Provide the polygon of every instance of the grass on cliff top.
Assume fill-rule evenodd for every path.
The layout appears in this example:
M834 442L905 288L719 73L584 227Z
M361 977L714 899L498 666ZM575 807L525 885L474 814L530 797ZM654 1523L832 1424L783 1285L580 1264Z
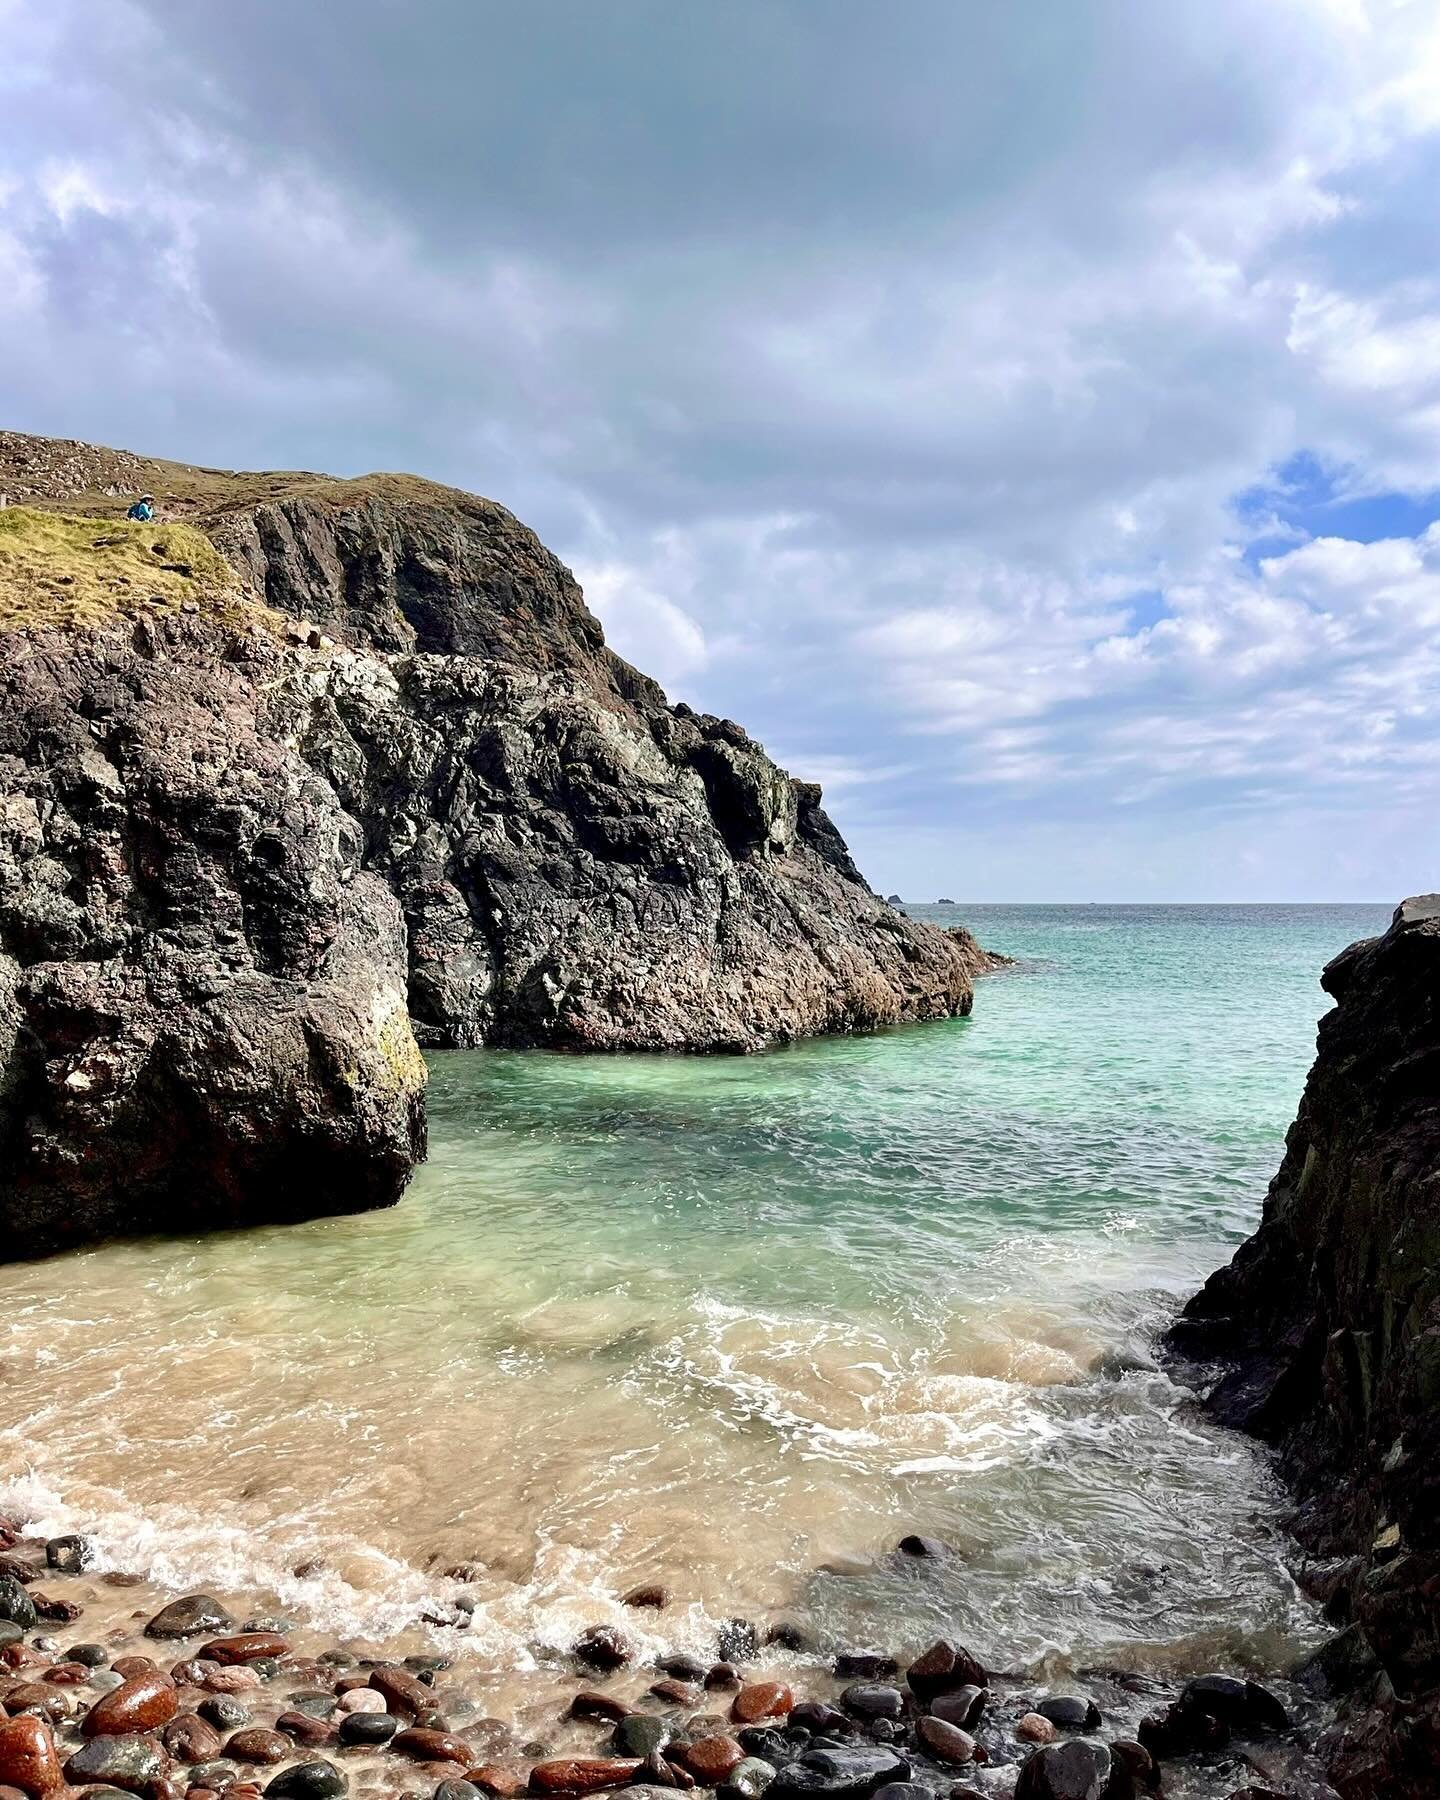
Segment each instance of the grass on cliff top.
M239 615L247 601L234 570L204 536L184 525L101 520L21 507L0 508L0 631L100 625L116 617L182 610L188 601L200 613Z

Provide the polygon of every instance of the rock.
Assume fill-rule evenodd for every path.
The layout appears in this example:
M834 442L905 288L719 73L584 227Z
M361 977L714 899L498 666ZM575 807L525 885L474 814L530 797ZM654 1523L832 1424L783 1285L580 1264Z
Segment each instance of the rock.
M253 1668L237 1665L232 1667L217 1667L207 1674L202 1686L212 1693L228 1695L254 1692L262 1686L260 1674Z
M700 1699L700 1691L682 1682L671 1679L667 1679L653 1684L647 1691L653 1696L670 1705L681 1707L690 1707L698 1704Z
M1187 1708L1176 1704L1146 1715L1140 1721L1137 1733L1140 1743L1156 1758L1162 1760L1181 1755L1221 1748L1230 1741L1229 1725L1214 1715L1195 1708Z
M669 1606L671 1599L669 1588L657 1583L651 1583L632 1588L622 1597L622 1604L631 1608L663 1610Z
M842 1691L840 1702L845 1711L860 1717L871 1719L898 1719L905 1713L905 1696L896 1688L879 1684L854 1684Z
M249 1708L231 1695L216 1695L203 1701L196 1709L200 1717L218 1730L227 1731L238 1729L249 1724L252 1718Z
M880 1653L870 1652L845 1652L836 1656L833 1667L836 1677L843 1680L851 1680L885 1682L898 1675L898 1664L894 1658Z
M225 1666L253 1664L263 1660L280 1659L289 1653L288 1641L279 1634L266 1631L255 1631L236 1634L211 1640L202 1647L198 1654L202 1657Z
M168 1754L176 1760L186 1764L204 1763L220 1757L222 1740L218 1731L204 1718L193 1712L177 1714L165 1727L161 1735L161 1740Z
M767 1628L764 1635L765 1646L777 1647L800 1655L812 1649L812 1638L800 1625L787 1621L780 1621Z
M752 1622L741 1618L732 1618L722 1624L717 1634L717 1655L720 1663L733 1664L753 1661L759 1654L760 1647L758 1630Z
M1101 1800L1111 1775L1111 1754L1105 1745L1078 1739L1036 1750L1022 1765L1015 1791L1016 1800Z
M61 1787L63 1779L61 1765L50 1726L39 1718L22 1716L5 1720L0 1715L0 1784L19 1790L33 1800L37 1800Z
M611 1742L612 1751L616 1757L642 1760L668 1745L673 1735L672 1725L662 1719L637 1713L633 1713L617 1722Z
M349 1690L340 1696L336 1702L337 1709L343 1713L366 1712L384 1712L387 1708L385 1697L377 1690L367 1686Z
M581 1690L573 1698L565 1716L576 1719L597 1719L618 1722L628 1716L634 1709L619 1696L593 1690Z
M969 1683L949 1693L939 1695L930 1703L930 1712L935 1717L968 1730L972 1729L984 1711L987 1697L986 1690Z
M275 1721L275 1730L298 1744L312 1748L327 1747L339 1741L338 1727L331 1722L297 1710L289 1710L278 1715Z
M338 1742L344 1746L375 1745L388 1743L400 1729L400 1720L390 1713L365 1711L345 1714L340 1720L338 1728Z
M810 1733L805 1733L802 1741L778 1720L764 1725L751 1725L738 1728L735 1734L748 1758L765 1761L777 1767L792 1760L808 1742Z
M429 1709L433 1699L432 1691L409 1671L392 1664L377 1666L370 1672L369 1685L383 1697L390 1711L403 1717L415 1718Z
M909 1761L896 1751L879 1748L824 1748L814 1748L804 1753L797 1762L779 1772L768 1793L777 1800L787 1796L826 1796L828 1800L865 1800L886 1784L908 1782L911 1771Z
M975 1761L976 1749L975 1739L961 1727L932 1716L920 1718L916 1727L917 1736L931 1755L943 1763L959 1766Z
M656 1752L645 1758L638 1773L636 1788L656 1788L689 1792L696 1787L694 1777L677 1765L668 1761L663 1752Z
M608 1672L626 1665L632 1660L633 1650L625 1636L615 1626L595 1625L583 1632L572 1647L572 1653L578 1660L595 1669Z
M777 1772L772 1763L757 1757L749 1756L732 1770L719 1790L722 1800L759 1800L773 1783Z
M22 1632L34 1629L39 1620L36 1609L25 1589L15 1577L8 1573L0 1573L0 1621L7 1621L15 1625ZM0 965L0 975L4 966Z
M50 1539L46 1545L46 1559L48 1567L64 1573L79 1574L93 1561L94 1545L88 1538L71 1534Z
M222 1632L234 1624L231 1616L217 1600L206 1594L196 1594L177 1599L160 1610L145 1626L145 1636L158 1639L178 1639L200 1634Z
M1139 1742L1117 1738L1109 1744L1115 1774L1127 1776L1132 1789L1147 1788L1158 1791L1161 1786L1161 1771L1153 1756ZM1106 1800L1124 1800L1117 1792L1120 1782L1112 1779L1111 1787L1107 1790Z
M392 1748L416 1761L435 1762L452 1762L469 1767L475 1760L471 1746L460 1738L443 1730L413 1726L400 1732L391 1740Z
M122 1681L129 1681L153 1674L157 1672L157 1665L151 1657L138 1655L116 1657L111 1665L112 1671L121 1676Z
M988 1677L983 1667L969 1651L941 1639L910 1665L906 1678L911 1691L923 1702L933 1701L938 1696L965 1686L988 1687Z
M333 1692L301 1689L290 1693L287 1698L291 1709L308 1714L317 1719L327 1719L337 1710L338 1698Z
M529 1783L531 1794L585 1795L626 1785L641 1766L635 1759L565 1758L539 1762L531 1769Z
M489 1764L467 1771L465 1779L482 1793L497 1796L499 1800L510 1800L527 1786L528 1776L497 1764Z
M74 1786L108 1785L142 1795L150 1782L164 1773L166 1759L158 1745L149 1738L137 1735L119 1736L104 1735L92 1738L70 1756L64 1767L65 1778Z
M1440 903L1433 895L1404 901L1383 936L1351 946L1327 965L1321 984L1337 1003L1318 1025L1317 1054L1257 1231L1187 1306L1168 1339L1174 1356L1189 1363L1216 1417L1269 1442L1298 1501L1293 1523L1304 1547L1344 1576L1328 1596L1330 1615L1351 1621L1357 1633L1346 1653L1359 1681L1323 1746L1330 1782L1344 1794L1378 1793L1401 1800L1433 1792L1440 1730L1440 1616L1434 1602L1434 1519L1440 1515L1440 1260L1429 1249L1440 1229L1440 1126L1425 1072L1440 1054Z
M341 1800L348 1788L346 1777L334 1765L322 1759L316 1759L287 1768L268 1783L264 1791L267 1800Z
M70 1647L66 1654L68 1660L79 1663L91 1669L101 1668L109 1662L109 1653L105 1647L97 1644L78 1644Z
M480 1800L481 1789L467 1779L453 1778L439 1782L433 1792L432 1800Z
M1050 1696L1037 1703L1034 1710L1062 1730L1087 1732L1099 1729L1103 1719L1099 1709L1089 1698L1072 1696Z
M0 1619L0 1650L10 1645L23 1642L25 1631L19 1624L7 1619Z
M743 1686L735 1696L730 1709L731 1720L741 1724L753 1724L760 1720L788 1715L794 1704L794 1696L789 1686L779 1681L764 1681Z
M277 1731L249 1727L231 1736L224 1746L224 1755L231 1760L245 1764L262 1765L274 1765L286 1760L292 1754L292 1746L288 1737Z
M704 1686L707 1691L737 1691L742 1685L742 1678L738 1670L729 1662L719 1662L712 1666L707 1672L704 1678Z
M850 1723L841 1712L821 1702L815 1701L804 1701L796 1704L789 1716L789 1724L793 1727L800 1727L818 1734L830 1734L845 1730Z
M693 1686L703 1684L709 1665L692 1656L684 1654L674 1654L658 1659L656 1666L661 1672L675 1679Z
M104 1735L120 1736L148 1731L162 1726L174 1717L179 1709L178 1692L169 1677L156 1670L124 1681L121 1686L100 1698L87 1714L82 1724L82 1734L88 1738Z
M1288 1729L1290 1722L1288 1712L1278 1697L1257 1682L1216 1674L1195 1677L1184 1685L1179 1703L1185 1710L1199 1710L1221 1719L1235 1728L1275 1731Z
M1020 1741L1043 1745L1052 1743L1058 1735L1056 1726L1047 1718L1037 1712L1031 1711L1022 1715L1015 1725L1015 1735Z
M724 1734L716 1733L671 1746L666 1759L687 1771L701 1787L716 1787L722 1785L729 1776L745 1759L745 1750L734 1738Z
M901 1539L897 1547L901 1555L920 1560L944 1560L949 1558L951 1554L950 1548L940 1540L916 1534L911 1534Z

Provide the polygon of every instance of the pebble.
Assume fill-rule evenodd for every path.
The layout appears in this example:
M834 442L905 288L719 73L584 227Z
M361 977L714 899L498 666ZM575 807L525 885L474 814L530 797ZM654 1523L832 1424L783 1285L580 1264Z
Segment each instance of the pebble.
M642 1765L636 1759L564 1758L540 1762L531 1769L529 1786L533 1794L585 1795L627 1784Z
M516 1770L496 1765L486 1765L466 1772L466 1780L483 1793L497 1796L499 1800L510 1800L527 1786L527 1777Z
M1203 1711L1232 1725L1268 1730L1285 1730L1290 1724L1288 1712L1278 1697L1260 1683L1223 1675L1209 1674L1194 1678L1185 1684L1178 1703L1182 1709Z
M435 1789L431 1800L479 1800L481 1790L467 1779L456 1779L452 1778L440 1782Z
M237 1665L233 1667L219 1667L206 1676L203 1687L210 1692L229 1695L259 1690L262 1685L260 1676L251 1668Z
M729 1714L736 1723L753 1724L760 1720L788 1715L794 1706L794 1696L790 1686L778 1681L765 1681L746 1685L735 1695Z
M188 1764L204 1763L220 1756L222 1742L219 1732L198 1713L187 1712L179 1714L166 1725L160 1738L168 1753L178 1761Z
M82 1734L87 1738L143 1732L158 1728L174 1718L179 1709L178 1693L169 1676L155 1669L126 1680L121 1686L102 1696L93 1706L82 1723Z
M841 1706L848 1712L863 1718L878 1719L897 1719L904 1714L905 1700L899 1689L885 1685L865 1683L848 1686L840 1696Z
M75 1786L88 1786L104 1783L136 1793L143 1792L148 1783L164 1773L166 1761L164 1754L153 1740L139 1735L107 1736L93 1738L70 1756L65 1765L65 1777Z
M652 1583L638 1586L632 1589L623 1596L622 1604L630 1608L662 1610L669 1606L671 1599L670 1590L662 1584Z
M906 1680L912 1692L924 1702L967 1685L983 1688L988 1687L988 1677L982 1665L968 1650L941 1639L912 1664L907 1672Z
M289 1648L288 1641L277 1633L266 1631L251 1631L213 1639L206 1643L198 1653L202 1657L226 1666L252 1664L261 1660L277 1659L287 1655Z
M931 1703L930 1710L933 1716L968 1730L973 1729L984 1709L986 1702L986 1690L967 1683L950 1693L940 1695Z
M768 1761L755 1757L747 1757L730 1774L719 1790L722 1800L758 1800L773 1784L777 1772L775 1766Z
M93 1559L94 1547L90 1540L78 1535L66 1535L50 1539L45 1546L47 1564L51 1569L68 1574L80 1574Z
M1015 1735L1020 1741L1038 1744L1046 1744L1054 1742L1058 1735L1056 1726L1047 1718L1036 1712L1030 1711L1022 1715L1015 1725Z
M1087 1732L1098 1729L1103 1721L1098 1707L1088 1698L1072 1696L1051 1696L1037 1703L1034 1710L1061 1729Z
M139 1655L117 1657L111 1664L112 1669L127 1681L156 1672L158 1666L151 1657Z
M690 1655L678 1654L660 1658L656 1665L662 1673L682 1682L695 1686L703 1685L709 1666Z
M782 1796L823 1796L827 1800L864 1800L883 1784L907 1782L911 1772L909 1761L896 1751L879 1748L818 1747L805 1752L796 1763L779 1772L769 1791L770 1800L782 1800Z
M0 1621L7 1621L20 1628L21 1633L34 1629L39 1619L34 1603L20 1582L8 1573L0 1573Z
M1106 1745L1077 1739L1037 1750L1022 1766L1015 1790L1015 1800L1101 1800L1111 1776L1111 1755Z
M709 1691L731 1691L738 1690L742 1684L742 1679L738 1670L728 1662L718 1662L709 1669L704 1678L704 1688Z
M665 1748L673 1737L673 1728L667 1720L639 1713L633 1713L617 1722L611 1742L611 1748L617 1757L643 1759Z
M846 1728L848 1722L842 1713L827 1704L817 1701L802 1701L793 1708L789 1716L789 1723L792 1728L799 1726L813 1732L828 1734Z
M248 1707L232 1696L221 1694L205 1700L197 1708L198 1716L219 1730L235 1730L252 1723L252 1715Z
M337 1704L339 1711L343 1713L366 1712L382 1712L387 1710L385 1696L376 1689L367 1686L348 1690L339 1696Z
M280 1732L261 1728L250 1728L233 1734L224 1746L223 1756L244 1764L273 1765L286 1760L292 1753L291 1741Z
M37 1800L44 1794L63 1785L61 1766L50 1727L40 1718L21 1716L0 1724L0 1783L19 1790Z
M893 1657L874 1652L846 1652L836 1656L833 1667L836 1677L843 1680L874 1681L887 1681L898 1675L898 1664Z
M976 1741L970 1734L959 1726L932 1716L922 1718L916 1727L917 1735L931 1755L946 1764L961 1766L976 1760Z
M330 1745L338 1740L338 1731L336 1725L297 1710L290 1710L280 1714L275 1721L275 1731L284 1733L297 1743L314 1748Z
M468 1766L474 1762L474 1755L470 1745L460 1738L441 1729L430 1729L413 1726L398 1733L391 1741L393 1749L417 1761L436 1762L453 1762Z
M413 1718L429 1710L433 1701L432 1691L412 1673L394 1664L383 1664L370 1671L369 1686L382 1695L390 1712Z
M607 1672L624 1666L632 1660L633 1651L623 1633L613 1626L595 1625L583 1632L572 1647L572 1653L577 1659L593 1668Z
M358 1712L345 1715L339 1723L338 1740L344 1746L387 1744L396 1734L400 1726L400 1719L387 1712Z
M935 1538L917 1534L911 1534L901 1539L896 1549L904 1556L922 1560L941 1560L948 1559L952 1553L949 1546L942 1541Z
M264 1791L267 1800L340 1800L348 1791L347 1778L333 1765L322 1758L295 1765L283 1771L269 1782Z
M699 1703L701 1690L696 1687L674 1679L666 1679L652 1685L648 1691L653 1696L669 1704L681 1707L693 1706Z
M145 1627L145 1636L158 1639L177 1639L199 1634L220 1632L229 1628L234 1622L231 1616L215 1597L196 1593L173 1601L152 1617Z
M745 1750L735 1739L725 1734L715 1733L673 1747L668 1759L685 1770L700 1786L713 1787L721 1785L735 1768L745 1760Z

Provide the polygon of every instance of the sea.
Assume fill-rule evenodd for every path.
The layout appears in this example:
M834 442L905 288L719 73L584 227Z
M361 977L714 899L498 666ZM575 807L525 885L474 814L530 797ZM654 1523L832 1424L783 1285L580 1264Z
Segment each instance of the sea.
M989 1665L1055 1678L1088 1666L1159 1672L1283 1666L1321 1634L1291 1571L1281 1495L1262 1451L1211 1424L1157 1356L1156 1337L1184 1300L1255 1226L1312 1058L1325 961L1388 923L1387 906L911 906L914 916L966 925L1016 964L979 981L972 1017L728 1058L465 1052L432 1057L431 1158L396 1209L285 1228L124 1242L0 1270L0 1512L95 1536L100 1568L143 1577L151 1590L243 1592L343 1644L430 1633L458 1656L518 1675L541 1664L586 1624L625 1617L656 1649L711 1646L719 1618L794 1623L812 1646L916 1650L941 1632L965 1639ZM659 1582L674 1594L665 1613L627 1615L619 1601L634 1584ZM896 1551L909 1533L938 1540L946 1556L919 1560Z

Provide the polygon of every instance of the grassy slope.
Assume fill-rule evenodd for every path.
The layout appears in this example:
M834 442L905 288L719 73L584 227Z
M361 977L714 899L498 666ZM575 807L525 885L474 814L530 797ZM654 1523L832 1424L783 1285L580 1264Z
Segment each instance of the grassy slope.
M188 604L200 612L238 617L250 604L233 569L203 535L189 527L177 524L111 522L18 506L0 509L0 630L92 626L116 617L180 610Z

